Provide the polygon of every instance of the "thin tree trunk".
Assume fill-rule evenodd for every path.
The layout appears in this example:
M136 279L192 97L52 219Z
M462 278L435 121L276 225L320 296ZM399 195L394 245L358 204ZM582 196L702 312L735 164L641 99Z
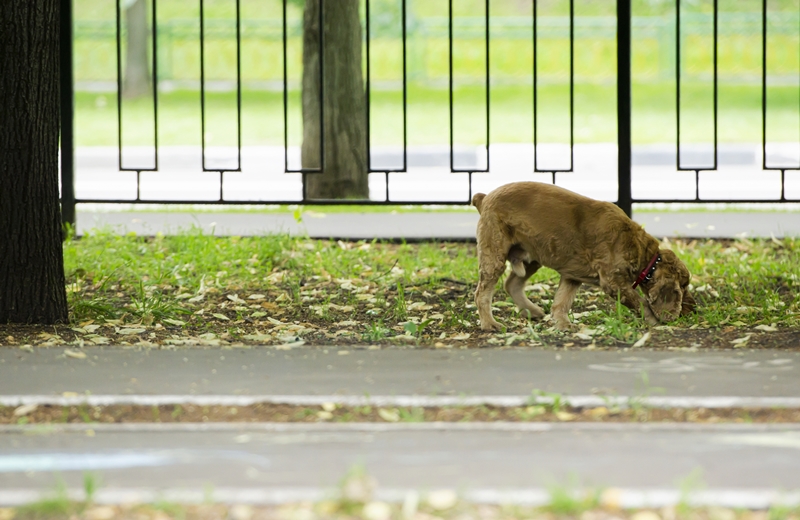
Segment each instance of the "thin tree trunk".
M59 91L59 0L25 0L21 1L0 1L0 112L0 323L54 323L67 321L68 314L63 263L62 240L58 185Z
M123 86L123 96L128 97L138 97L148 94L151 88L148 58L148 44L149 34L147 18L147 0L133 0L126 2L125 19L127 38L125 70Z
M324 161L323 174L306 174L307 196L313 199L365 199L369 197L367 166L365 93L362 74L362 35L359 14L359 0L324 0L323 5L324 111ZM303 136L301 159L304 168L320 168L320 152L319 61L319 0L306 0L304 15L302 102L303 108Z

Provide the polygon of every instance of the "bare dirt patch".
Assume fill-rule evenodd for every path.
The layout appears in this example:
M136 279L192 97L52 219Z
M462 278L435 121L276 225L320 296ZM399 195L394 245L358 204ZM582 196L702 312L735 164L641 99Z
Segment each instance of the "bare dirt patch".
M143 406L127 405L101 406L59 406L43 405L27 410L23 407L0 407L0 424L138 423L267 422L292 423L344 422L487 422L500 421L523 422L671 422L694 423L800 423L800 409L758 408L730 408L658 409L634 404L628 408L601 407L579 408L568 406L537 405L518 407L479 406L417 407L336 406L332 403L317 407L298 406L281 404L262 403L240 407L184 405Z

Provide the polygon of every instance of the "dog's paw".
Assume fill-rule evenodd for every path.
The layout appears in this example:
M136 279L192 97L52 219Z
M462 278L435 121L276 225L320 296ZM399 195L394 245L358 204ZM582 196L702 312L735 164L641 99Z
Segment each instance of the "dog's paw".
M578 326L572 323L567 320L558 320L554 322L554 327L558 330L565 333L576 332L580 329Z
M481 322L481 329L485 331L497 332L501 332L507 328L498 322L493 320L489 322Z
M528 307L520 308L520 316L531 319L538 320L542 319L545 315L544 311L536 305L532 304Z

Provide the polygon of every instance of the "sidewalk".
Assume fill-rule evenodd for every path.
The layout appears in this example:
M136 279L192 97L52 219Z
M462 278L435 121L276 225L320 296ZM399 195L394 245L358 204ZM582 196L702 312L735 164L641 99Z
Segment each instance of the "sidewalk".
M635 350L591 351L523 349L452 349L447 350L306 348L279 351L271 348L221 349L140 350L132 348L98 347L86 349L87 359L66 358L63 348L36 349L31 353L17 349L0 349L0 401L11 396L37 395L55 397L64 395L88 396L281 396L309 402L315 397L337 400L360 399L365 396L406 397L471 399L486 402L511 397L523 402L535 390L571 396L652 396L656 398L705 398L722 396L740 398L797 398L800 394L800 352L753 351L747 352L672 352Z
M312 238L422 240L426 239L449 240L474 240L478 214L470 210L449 212L437 211L414 213L324 213L309 206L301 222L297 222L291 214L242 212L98 212L79 210L77 214L77 232L79 236L95 229L111 229L119 233L133 232L141 235L168 234L194 228L219 236L235 235L242 236L282 233L294 235L307 235ZM648 232L657 237L722 238L748 237L777 238L800 236L800 213L782 211L766 212L700 212L674 211L670 212L645 212L634 214L634 220L642 224Z

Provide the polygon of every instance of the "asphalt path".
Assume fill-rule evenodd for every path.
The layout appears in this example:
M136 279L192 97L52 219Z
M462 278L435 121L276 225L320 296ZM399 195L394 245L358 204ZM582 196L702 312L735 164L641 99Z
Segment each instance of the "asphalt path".
M82 395L276 395L393 396L404 395L431 396L529 396L534 389L566 395L800 397L800 353L792 351L729 351L695 352L634 349L605 351L522 349L362 349L301 347L286 351L267 347L240 349L145 349L114 347L85 348L86 359L65 356L65 348L40 348L30 351L17 348L0 348L0 396L21 395L57 396L67 392Z
M77 234L82 235L95 229L108 229L121 233L133 232L143 235L168 234L194 228L219 236L235 235L248 236L283 233L314 238L421 240L429 239L448 240L474 240L478 216L476 211L410 213L326 213L308 209L300 223L290 214L275 213L171 212L154 212L131 211L117 212L78 210L77 217ZM731 238L740 237L780 237L800 235L800 214L791 212L719 212L708 211L704 212L650 212L634 213L634 219L645 227L647 231L657 237Z
M620 488L657 495L656 491L686 487L688 491L728 491L728 501L769 489L800 490L800 427L762 427L757 425L707 426L568 424L529 424L517 429L459 425L443 429L433 425L315 425L284 425L279 429L242 426L201 431L110 431L81 424L82 431L58 433L33 432L3 433L0 453L0 502L10 503L38 492L51 491L59 478L71 488L80 489L84 473L99 474L107 500L163 497L186 497L254 501L294 497L317 498L329 497L347 472L359 466L378 481L380 488L401 496L403 490L457 489L465 494L501 497L514 501L543 495L554 485L596 488ZM672 494L672 502L689 497Z
M678 488L704 489L702 503L742 507L764 507L779 497L800 503L800 446L800 425L758 424L460 423L175 424L118 424L10 425L0 427L0 505L25 503L51 493L59 480L79 499L85 474L96 474L102 484L98 500L108 502L136 502L166 499L176 502L224 501L261 503L329 498L344 475L358 467L378 481L378 497L400 501L412 491L453 488L472 501L543 503L554 485L618 490L618 501L629 506L675 503L686 498ZM800 353L774 351L670 352L642 350L598 351L507 349L347 349L343 348L149 349L99 347L84 349L85 358L66 357L64 348L0 348L0 401L18 397L59 399L68 391L70 396L152 397L319 397L330 400L370 396L477 397L529 396L534 389L571 395L795 398L800 395L800 382L796 376Z

